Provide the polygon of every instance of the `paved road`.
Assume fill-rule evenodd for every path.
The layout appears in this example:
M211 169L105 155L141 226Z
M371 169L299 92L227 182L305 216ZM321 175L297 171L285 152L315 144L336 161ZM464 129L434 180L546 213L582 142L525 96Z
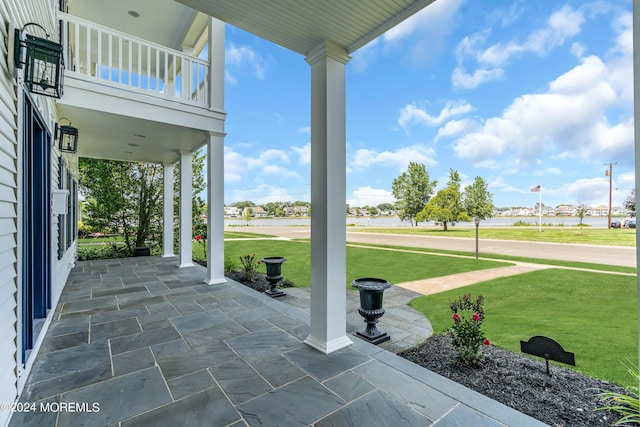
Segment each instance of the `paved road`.
M584 262L636 267L636 248L628 247L574 244L550 243L480 239L478 252L526 257ZM356 232L347 231L347 238L349 242L369 244L382 244L426 248L455 250L475 252L475 239L408 235ZM240 231L269 234L289 238L305 238L310 236L310 229L306 227L255 226L247 227L229 227L227 231Z

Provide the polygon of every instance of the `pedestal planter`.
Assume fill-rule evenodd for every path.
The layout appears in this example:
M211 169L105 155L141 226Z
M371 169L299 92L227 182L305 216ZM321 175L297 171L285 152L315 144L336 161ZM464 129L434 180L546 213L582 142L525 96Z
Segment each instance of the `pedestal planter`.
M267 272L266 275L266 280L271 284L271 288L265 292L268 296L275 298L284 296L287 294L282 291L278 289L278 283L282 278L281 269L282 263L286 261L286 257L266 257L260 261L266 265Z
M391 288L391 283L386 280L377 278L359 278L352 281L352 286L359 290L360 302L360 306L358 309L359 314L364 318L367 325L365 329L359 330L356 334L360 337L373 344L379 344L390 339L390 337L386 332L379 330L376 326L378 319L386 312L382 307L384 289Z

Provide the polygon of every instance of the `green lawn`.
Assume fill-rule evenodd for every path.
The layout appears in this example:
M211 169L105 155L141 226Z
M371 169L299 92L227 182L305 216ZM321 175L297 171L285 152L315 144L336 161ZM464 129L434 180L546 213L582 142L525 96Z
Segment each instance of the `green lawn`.
M583 227L582 231L577 226L564 226L542 227L542 233L535 227L485 227L481 224L479 228L479 239L486 239L515 240L546 242L627 246L636 246L636 234L635 229L611 229L595 227ZM446 233L441 227L420 227L389 227L385 228L371 227L349 227L348 232L370 232L396 234L411 234L429 236L475 238L475 227L450 227Z
M437 255L417 253L402 253L376 249L347 247L347 284L349 288L352 280L359 277L380 277L395 283L464 272L509 265L503 262L448 257ZM240 268L239 257L248 254L255 253L258 258L269 256L285 256L287 260L282 267L282 275L299 287L310 287L310 242L306 241L252 240L251 241L231 240L225 242L225 256L238 262Z
M548 269L494 280L438 294L416 298L411 304L431 321L437 333L447 329L452 321L448 302L467 292L474 294L482 293L486 299L487 320L484 325L487 335L494 344L520 353L519 342L535 335L547 335L561 343L565 349L576 354L577 369L587 374L626 385L632 382L624 366L625 362L637 363L638 346L637 287L636 277L558 269ZM369 276L380 277L396 283L507 265L503 262L421 253L422 249L404 248L407 252L385 250L390 248L364 248L347 246L347 290L353 278ZM306 240L294 241L272 240L227 240L225 244L225 256L239 262L239 257L254 252L259 258L267 256L285 256L288 260L282 267L283 275L297 286L308 287L310 279L310 242ZM202 245L196 244L194 250L201 249Z
M575 353L577 369L592 376L609 380L626 385L633 385L624 364L629 361L637 365L638 346L637 287L636 278L623 276L556 269L548 269L489 281L437 294L416 298L410 304L430 319L436 333L445 331L451 325L451 313L448 305L450 301L465 293L485 295L486 320L483 326L487 336L494 344L520 353L520 340L526 340L535 335L546 335L556 340L567 350Z

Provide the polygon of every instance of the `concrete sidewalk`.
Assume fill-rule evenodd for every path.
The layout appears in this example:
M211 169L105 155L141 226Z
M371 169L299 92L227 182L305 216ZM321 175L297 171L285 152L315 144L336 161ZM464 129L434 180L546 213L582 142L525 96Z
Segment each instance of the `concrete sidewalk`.
M396 283L395 285L415 292L422 295L428 295L466 286L485 281L503 277L511 276L552 267L548 265L521 263L517 263L516 265L468 272L439 277L400 283Z

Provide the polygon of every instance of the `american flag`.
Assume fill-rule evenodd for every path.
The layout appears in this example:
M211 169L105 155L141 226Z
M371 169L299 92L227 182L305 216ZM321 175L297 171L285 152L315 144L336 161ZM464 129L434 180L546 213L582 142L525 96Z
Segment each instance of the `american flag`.
M531 188L530 192L541 192L541 185L537 185L536 187Z

